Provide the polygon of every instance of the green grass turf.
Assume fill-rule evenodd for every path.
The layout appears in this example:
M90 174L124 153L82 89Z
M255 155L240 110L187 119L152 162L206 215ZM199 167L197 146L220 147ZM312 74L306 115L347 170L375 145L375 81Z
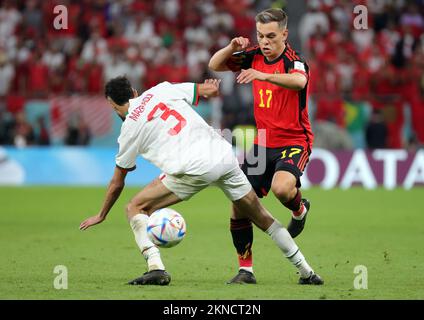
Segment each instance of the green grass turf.
M255 272L258 282L256 286L229 286L224 283L234 275L237 265L229 231L229 203L221 191L215 188L208 188L187 202L173 206L185 216L188 227L186 238L177 247L162 250L163 260L172 276L172 282L168 287L126 286L126 282L145 272L145 263L138 251L123 212L124 205L138 189L127 188L105 222L85 232L78 231L79 222L97 212L104 197L104 188L27 187L23 188L2 188L0 193L0 299L424 299L424 223L422 189L392 191L352 189L348 191L312 189L303 192L312 201L312 210L305 231L296 241L312 266L327 282L321 287L298 286L296 271L267 236L256 228L254 247ZM355 276L353 270L356 265L365 265L368 270L368 290L355 290L353 284ZM68 290L53 289L55 265L65 265L68 269ZM267 208L285 224L289 221L289 213L271 196L264 201Z

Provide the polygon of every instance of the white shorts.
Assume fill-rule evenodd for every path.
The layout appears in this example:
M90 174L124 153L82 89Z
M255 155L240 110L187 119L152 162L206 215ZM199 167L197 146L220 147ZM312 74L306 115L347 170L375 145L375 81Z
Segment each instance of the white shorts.
M176 196L182 200L187 200L203 189L211 185L215 185L219 187L232 202L240 199L250 192L252 186L245 175L240 168L236 159L234 157L234 162L230 164L224 164L211 169L208 173L201 175L171 175L163 173L160 175L160 179L167 189L173 192Z

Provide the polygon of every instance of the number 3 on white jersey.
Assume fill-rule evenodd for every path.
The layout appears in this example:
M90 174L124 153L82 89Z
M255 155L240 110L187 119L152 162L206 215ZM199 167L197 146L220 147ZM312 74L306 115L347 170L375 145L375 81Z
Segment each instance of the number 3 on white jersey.
M160 118L165 121L171 116L173 116L177 121L178 119L178 124L169 130L168 133L169 135L174 136L178 134L186 125L187 122L185 118L175 110L171 109L163 103L160 103L154 107L147 117L147 121L151 121L154 117L155 114L158 110L159 108L163 112Z

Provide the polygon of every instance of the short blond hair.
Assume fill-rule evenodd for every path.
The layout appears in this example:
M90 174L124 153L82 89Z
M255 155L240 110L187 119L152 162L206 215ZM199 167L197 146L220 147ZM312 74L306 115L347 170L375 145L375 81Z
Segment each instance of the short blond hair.
M272 22L277 22L280 29L284 29L287 28L288 19L287 15L283 9L271 8L263 11L257 14L255 18L256 22L262 23L264 24Z

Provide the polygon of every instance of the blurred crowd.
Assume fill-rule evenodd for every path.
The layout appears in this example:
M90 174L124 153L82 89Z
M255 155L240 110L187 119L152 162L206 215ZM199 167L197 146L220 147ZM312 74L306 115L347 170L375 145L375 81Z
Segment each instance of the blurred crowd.
M235 29L242 34L250 34L254 27L253 13L249 14L243 6L250 6L249 1L205 1L183 0L131 1L83 0L79 1L53 0L42 1L38 0L18 1L5 0L0 2L0 48L3 84L0 90L0 97L12 93L18 93L28 97L45 97L49 94L80 93L98 94L103 92L103 85L106 80L125 73L136 88L142 90L165 80L174 82L190 80L201 81L204 77L211 52L227 44ZM68 13L68 29L56 30L53 23L56 15L53 10L57 3L66 6Z
M255 14L268 6L288 6L288 1L219 0L164 0L148 1L126 0L115 1L107 0L0 0L0 144L49 144L49 131L42 118L31 124L25 119L24 106L29 99L47 99L53 95L87 94L102 95L105 81L125 73L139 92L165 80L173 82L199 81L215 75L209 73L207 65L212 53L229 43L232 37L242 35L251 38L255 43ZM411 116L411 131L407 140L420 144L424 143L424 127L419 120L424 120L424 36L424 6L422 1L383 0L363 1L313 0L307 1L307 9L296 24L301 50L311 66L311 115L321 136L334 136L334 132L341 132L338 137L346 137L346 142L335 142L332 147L350 147L345 101L364 101L370 104L372 110L364 129L368 147L405 147L405 141L397 135L399 110L409 108ZM220 107L222 115L220 126L231 129L240 124L253 124L252 97L249 86L236 86L232 73L223 73L218 76L223 79ZM367 30L353 29L353 6L365 3L368 9ZM66 138L64 144L89 144L90 132L79 132L78 125L70 125L67 137L82 136L82 139ZM68 16L66 29L54 29L55 21L58 17L57 5L66 6Z
M344 101L359 102L367 102L371 108L368 123L365 128L365 139L369 148L385 147L398 148L424 143L424 1L377 0L369 1L325 1L313 0L308 2L308 10L299 22L299 35L311 68L312 76L310 91L316 103L315 120L331 121L338 128L346 128L349 117ZM367 19L361 19L361 7L354 13L355 6L366 3ZM411 130L404 134L405 114L409 115ZM355 18L357 25L364 26L368 29L355 29Z

